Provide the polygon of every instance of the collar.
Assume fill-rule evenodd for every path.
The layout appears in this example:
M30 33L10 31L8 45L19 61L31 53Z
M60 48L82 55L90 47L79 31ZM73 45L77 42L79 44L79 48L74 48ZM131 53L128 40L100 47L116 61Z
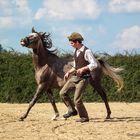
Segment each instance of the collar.
M83 52L85 48L85 46L83 44L82 47L79 49L76 50L79 52Z

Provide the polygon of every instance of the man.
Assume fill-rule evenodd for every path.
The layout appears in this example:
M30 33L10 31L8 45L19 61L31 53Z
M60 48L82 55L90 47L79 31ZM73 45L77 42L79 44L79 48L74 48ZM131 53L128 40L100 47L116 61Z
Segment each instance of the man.
M92 51L83 45L82 42L84 40L81 34L74 32L69 36L68 35L69 42L71 46L75 48L74 59L74 65L64 76L64 80L67 80L66 84L64 86L61 90L60 92L60 96L68 108L68 112L62 116L65 118L69 118L69 117L77 115L77 112L78 111L78 112L80 119L77 120L77 122L82 122L80 123L86 122L90 121L89 120L88 114L84 105L82 101L82 96L86 86L87 82L87 77L90 76L90 72L97 68L98 64L98 63L94 56L93 55ZM74 104L71 100L68 94L69 92L72 88L75 88L74 100ZM75 107L76 105L77 110L77 111L76 111ZM72 75L71 77L69 76Z

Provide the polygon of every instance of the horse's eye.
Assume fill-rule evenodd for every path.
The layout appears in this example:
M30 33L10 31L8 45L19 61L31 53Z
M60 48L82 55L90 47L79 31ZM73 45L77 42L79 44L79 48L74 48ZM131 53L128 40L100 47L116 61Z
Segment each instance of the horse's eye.
M30 38L28 39L33 39L35 37L32 35L28 37Z

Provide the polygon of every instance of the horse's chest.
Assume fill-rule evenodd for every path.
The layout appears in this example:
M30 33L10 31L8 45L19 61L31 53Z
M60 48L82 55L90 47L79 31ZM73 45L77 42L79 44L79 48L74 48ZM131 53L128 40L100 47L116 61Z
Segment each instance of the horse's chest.
M37 70L36 69L35 76L37 84L41 84L39 83L43 82L43 80L48 70L48 67L46 66L42 67L41 69Z

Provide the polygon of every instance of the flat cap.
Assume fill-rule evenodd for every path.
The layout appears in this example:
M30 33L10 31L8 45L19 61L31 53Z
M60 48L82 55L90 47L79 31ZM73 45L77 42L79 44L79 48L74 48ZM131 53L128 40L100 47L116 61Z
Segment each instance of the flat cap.
M68 36L68 39L72 41L75 40L83 41L84 40L81 34L76 32L73 32L73 34L72 32L70 36Z

